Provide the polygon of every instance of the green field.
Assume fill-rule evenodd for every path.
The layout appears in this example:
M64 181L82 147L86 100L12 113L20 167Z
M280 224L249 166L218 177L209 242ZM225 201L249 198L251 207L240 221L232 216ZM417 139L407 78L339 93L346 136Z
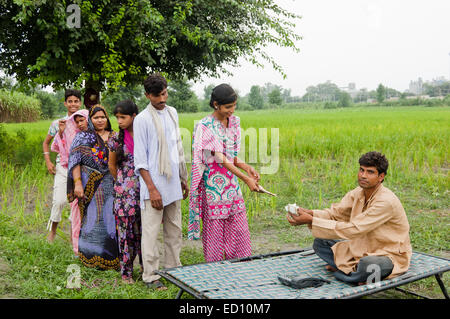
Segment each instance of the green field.
M450 107L353 107L344 109L322 110L273 110L237 112L244 132L257 131L261 134L260 128L279 128L279 149L270 135L268 149L272 151L272 161L279 160L276 173L262 175L261 185L280 196L275 198L250 192L243 186L255 254L312 246L313 237L305 227L292 227L286 222L283 207L288 203L295 203L306 208L324 208L341 199L346 192L357 186L358 159L361 154L374 150L384 153L390 162L384 185L394 191L403 203L411 226L412 249L450 258L449 162ZM67 219L69 211L65 210L57 240L51 245L46 242L46 226L50 211L52 192L52 177L47 174L42 155L42 142L51 121L33 123L5 124L0 126L0 142L9 136L15 142L1 146L0 175L0 295L24 298L174 298L178 289L172 284L166 292L152 292L140 281L131 286L122 285L118 272L82 268L82 279L86 284L79 290L65 288L68 275L67 266L79 262L73 258L68 235L70 225ZM408 285L408 289L437 298L443 297L433 277ZM204 262L201 245L187 242L182 251L182 264ZM192 131L194 121L203 117L206 113L180 114L180 126ZM187 237L187 200L182 205L184 237ZM258 157L256 163L252 163L258 170L265 166ZM400 298L404 295L392 294L388 298ZM247 153L251 146L248 140L245 146ZM446 274L443 281L448 286L449 280ZM113 120L113 128L117 129L117 123Z

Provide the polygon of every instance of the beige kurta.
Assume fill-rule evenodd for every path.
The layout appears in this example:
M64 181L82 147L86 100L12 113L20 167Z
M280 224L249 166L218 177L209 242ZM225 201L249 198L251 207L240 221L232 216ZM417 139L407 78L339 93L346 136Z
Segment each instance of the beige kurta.
M391 278L408 270L412 252L409 235L409 225L406 214L400 201L392 191L380 184L366 204L363 189L359 187L347 193L340 203L332 204L331 208L323 210L314 210L313 219L311 230L314 237L325 239L347 239L335 244L332 248L336 266L346 274L356 270L356 266L360 258L367 256L387 256L392 260L394 267L388 278Z

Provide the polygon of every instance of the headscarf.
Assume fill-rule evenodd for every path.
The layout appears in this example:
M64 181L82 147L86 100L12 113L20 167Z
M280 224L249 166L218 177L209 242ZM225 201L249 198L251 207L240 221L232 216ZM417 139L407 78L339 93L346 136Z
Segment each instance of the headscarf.
M83 109L76 112L71 115L66 121L66 126L62 135L58 134L55 137L51 146L51 151L59 153L60 157L60 163L63 167L67 168L68 164L68 159L70 151L70 147L75 136L79 131L75 122L75 117L76 115L85 117L88 121L88 110Z
M89 112L87 109L83 109L76 112L71 115L66 123L66 128L68 124L70 127L74 127L74 130L75 134L70 135L66 134L66 135L70 140L70 144L73 140L73 139L78 132L80 132L75 121L75 117L78 116L83 116L88 122L89 116Z
M108 113L105 108L101 105L99 104L93 105L89 112L88 126L88 130L95 132L95 128L93 124L91 119L97 112L102 111L103 111L107 119L107 126L105 129L105 130L110 131L112 131L112 128L111 123L109 118Z

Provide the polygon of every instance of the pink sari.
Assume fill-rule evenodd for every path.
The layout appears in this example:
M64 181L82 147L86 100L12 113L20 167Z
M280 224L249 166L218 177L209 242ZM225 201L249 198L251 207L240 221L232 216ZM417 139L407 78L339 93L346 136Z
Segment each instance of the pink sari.
M60 154L60 164L67 169L68 165L68 160L70 152L70 147L74 138L79 131L75 122L75 116L80 115L85 117L88 121L89 111L84 109L76 112L70 116L66 123L66 127L61 138L60 134L56 134L55 138L51 146L51 150ZM71 209L71 213L70 217L71 223L71 233L73 250L75 254L78 254L78 242L81 225L81 220L80 213L78 205L78 199L76 199L70 203Z

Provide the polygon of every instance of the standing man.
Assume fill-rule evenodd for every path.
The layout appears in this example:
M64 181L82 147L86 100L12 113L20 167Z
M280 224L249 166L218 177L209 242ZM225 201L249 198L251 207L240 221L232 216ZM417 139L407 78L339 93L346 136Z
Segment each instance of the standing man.
M345 282L363 284L376 282L386 278L391 278L408 271L412 252L409 234L409 225L406 214L400 201L392 191L382 185L388 168L388 162L383 154L376 152L370 152L361 156L359 160L360 166L358 176L359 187L347 193L340 203L332 204L331 208L320 210L308 210L300 207L297 211L298 215L288 214L287 219L292 226L307 224L310 228L315 238L313 248L318 256L327 263L326 269L333 272L336 278Z
M187 172L179 129L178 115L176 109L166 104L168 96L166 79L158 74L152 74L144 81L145 95L150 102L146 108L136 116L133 127L134 135L134 155L135 171L140 181L140 189L142 232L141 246L144 272L142 277L147 286L159 290L168 289L159 280L160 276L153 272L159 269L159 253L157 240L161 223L163 221L165 268L181 266L180 257L182 242L181 213L181 198L186 199L189 192L187 185Z
M60 162L60 155L58 154L56 158L56 165L50 160L50 144L53 138L58 134L62 137L65 129L66 121L72 114L78 111L81 105L81 92L77 90L67 89L65 92L65 100L64 105L67 109L67 114L64 118L53 121L49 128L48 133L43 143L43 152L47 168L50 174L55 175L54 179L53 196L51 215L47 227L50 232L48 236L48 241L53 243L58 225L61 220L61 214L64 207L68 202L67 199L67 168L63 167Z

